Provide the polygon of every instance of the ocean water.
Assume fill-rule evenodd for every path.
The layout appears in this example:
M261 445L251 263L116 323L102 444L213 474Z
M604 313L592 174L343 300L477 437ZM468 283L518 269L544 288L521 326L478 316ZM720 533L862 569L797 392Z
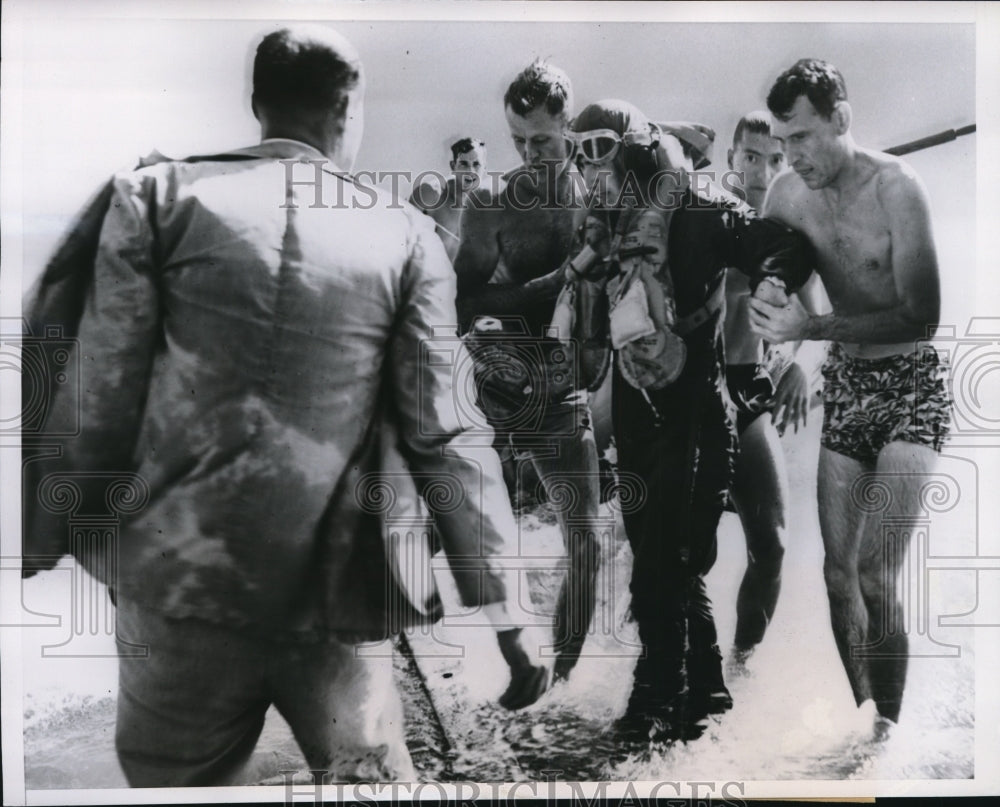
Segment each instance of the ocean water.
M423 780L686 781L964 779L974 776L975 690L973 631L965 626L940 627L936 616L965 614L977 607L977 573L957 568L925 575L926 586L914 601L909 672L900 723L880 742L864 736L832 636L822 574L822 551L814 500L818 424L784 439L792 485L792 510L780 601L764 641L748 662L746 675L728 681L736 704L698 740L669 746L621 747L610 727L625 708L637 651L635 629L629 619L627 585L632 556L620 530L605 545L599 614L581 660L569 681L556 686L531 708L514 714L502 710L493 702L505 684L505 669L489 632L445 625L432 636L411 636L415 662L397 656L397 676L408 706L408 742ZM59 625L46 624L23 629L25 783L29 789L124 787L113 747L117 661L107 623L72 634L66 619ZM973 471L965 459L944 457L941 466L961 489L955 507L930 515L930 555L974 554L977 495ZM735 596L745 565L742 534L735 515L725 514L721 526L719 560L708 579L723 651L728 651L735 624ZM305 765L285 723L272 709L243 783L283 783L282 771L301 770ZM73 575L67 564L25 582L23 600L36 624L53 621L43 615L62 615L72 593ZM543 558L560 554L559 531L543 511L522 516L520 538L525 552ZM543 622L553 603L561 573L540 563L525 576L526 593ZM450 642L459 649L450 655L427 654L427 647ZM930 632L916 630L921 612L929 618ZM441 581L446 600L457 610L447 580Z

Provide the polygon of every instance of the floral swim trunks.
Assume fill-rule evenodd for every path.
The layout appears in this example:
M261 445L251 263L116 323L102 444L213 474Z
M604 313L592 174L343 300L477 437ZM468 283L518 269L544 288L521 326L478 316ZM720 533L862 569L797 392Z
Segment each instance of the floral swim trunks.
M823 391L824 413L822 446L865 463L874 464L880 451L892 441L904 441L928 446L939 452L948 432L951 416L951 401L947 383L948 367L931 345L924 345L915 353L875 359L859 359L849 356L838 343L831 343L827 359L823 367L824 387Z

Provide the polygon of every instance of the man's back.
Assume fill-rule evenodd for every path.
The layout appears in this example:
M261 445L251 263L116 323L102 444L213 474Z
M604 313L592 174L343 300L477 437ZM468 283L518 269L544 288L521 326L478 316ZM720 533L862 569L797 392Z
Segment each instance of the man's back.
M412 208L396 209L342 175L322 172L321 208L311 208L318 190L311 184L295 184L286 198L286 170L297 183L315 176L313 164L282 164L278 158L322 160L322 155L301 143L270 141L251 151L263 157L235 162L167 163L119 177L101 242L120 245L117 253L99 255L97 284L116 284L116 306L92 309L81 324L80 343L98 354L119 350L117 374L84 397L84 415L93 435L121 436L105 446L93 438L77 449L84 467L134 467L150 486L150 505L123 528L121 584L133 598L176 616L316 629L314 603L304 601L304 590L318 598L315 576L347 569L364 524L325 523L337 512L341 521L357 515L356 491L346 481L377 448L377 430L389 390L382 394L384 365L403 358L387 355L415 296L431 316L438 294L443 318L454 295L453 275L429 222ZM419 409L434 427L434 402L422 405L418 395L441 395L441 390L421 390L415 376L407 394L394 393L392 403L412 418ZM335 600L351 590L328 578ZM139 434L132 457L125 452Z

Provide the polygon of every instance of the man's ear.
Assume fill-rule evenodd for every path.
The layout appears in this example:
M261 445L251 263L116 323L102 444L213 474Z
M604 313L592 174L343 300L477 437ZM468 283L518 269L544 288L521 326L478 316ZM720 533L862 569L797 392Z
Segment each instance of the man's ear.
M450 170L454 172L456 163L456 160L452 160L450 161L449 162L449 166Z
M838 101L834 108L833 117L836 127L837 134L842 135L849 131L852 121L852 109L847 101Z
M733 160L734 152L732 148L729 148L727 152L727 162L729 170L733 170Z

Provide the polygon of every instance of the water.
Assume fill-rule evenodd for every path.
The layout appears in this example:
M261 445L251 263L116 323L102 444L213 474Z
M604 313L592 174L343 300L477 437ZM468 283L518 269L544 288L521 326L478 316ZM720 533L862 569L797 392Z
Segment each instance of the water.
M489 630L444 626L411 638L420 675L406 658L397 657L397 676L407 706L408 740L421 779L443 781L521 781L526 780L675 781L961 779L973 777L975 680L972 630L934 626L934 639L958 647L959 656L911 658L900 724L880 743L859 736L853 699L832 638L822 574L822 554L813 496L818 435L815 427L785 440L791 468L793 507L780 601L765 640L748 662L746 676L728 680L736 705L695 742L657 747L624 746L609 728L626 706L635 652L635 629L627 617L630 552L620 533L605 549L605 586L598 612L599 624L570 680L555 687L534 707L512 715L493 703L506 682L506 673ZM64 638L67 626L24 630L24 740L26 785L30 788L84 788L125 786L113 750L116 668L115 658L42 658L40 648ZM744 568L742 535L736 517L726 513L720 528L720 559L707 580L724 651L735 628L735 595ZM282 784L282 770L301 770L305 765L284 721L272 710L243 782ZM931 574L927 602L930 615L968 613L976 604L975 572L958 570ZM931 554L968 554L976 502L966 497L952 511L931 518ZM64 566L25 582L24 604L38 613L58 613L67 600L70 577ZM521 517L523 551L541 558L559 554L559 531L542 511ZM527 574L531 607L550 612L561 574L540 564ZM90 652L113 653L112 638L98 633L77 646ZM952 462L947 471L959 478L963 466ZM455 596L444 580L446 600ZM458 650L440 651L450 641ZM428 647L444 655L428 657Z

